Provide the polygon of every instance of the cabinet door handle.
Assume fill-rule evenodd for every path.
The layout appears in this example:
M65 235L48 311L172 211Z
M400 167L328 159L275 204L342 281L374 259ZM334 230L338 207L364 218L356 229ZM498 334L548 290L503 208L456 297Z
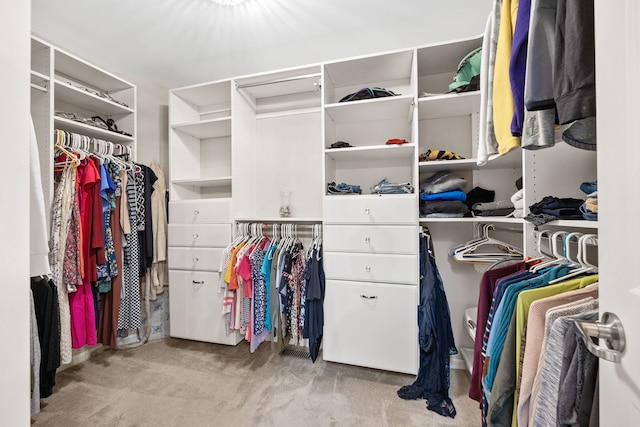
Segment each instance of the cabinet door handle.
M193 239L196 239L200 236L196 233L193 234Z
M202 281L198 281L192 280L192 283L195 285L199 284L200 285L204 284L206 282Z
M378 297L374 295L370 296L362 294L361 293L361 298L366 299L377 299Z
M199 259L198 257L194 257L193 260L194 263L196 263L200 260Z
M194 210L194 215L199 215L200 213L200 211L198 210Z
M369 208L366 208L364 211L366 215L370 215L371 212Z
M366 266L365 269L367 273L371 272L371 268L370 266Z
M371 241L372 240L368 237L366 237L365 240L366 243L370 243Z

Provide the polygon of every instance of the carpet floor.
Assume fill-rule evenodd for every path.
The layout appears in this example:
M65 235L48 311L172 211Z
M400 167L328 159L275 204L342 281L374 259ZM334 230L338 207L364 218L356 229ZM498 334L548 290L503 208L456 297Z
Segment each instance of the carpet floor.
M58 373L53 395L41 401L41 412L32 417L32 426L94 427L99 426L424 426L480 426L478 404L467 397L469 378L465 371L452 370L450 394L458 413L454 419L444 417L426 409L425 400L406 401L396 397L397 388L413 382L414 376L327 362L319 357L314 365L310 360L279 354L274 343L264 342L253 355L245 341L234 347L167 338L154 341L136 349L120 351L106 350L95 355L89 360Z

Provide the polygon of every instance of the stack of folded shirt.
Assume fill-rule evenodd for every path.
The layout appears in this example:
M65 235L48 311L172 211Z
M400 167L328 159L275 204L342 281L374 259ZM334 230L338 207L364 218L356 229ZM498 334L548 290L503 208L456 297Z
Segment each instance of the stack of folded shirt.
M580 208L584 201L580 199L570 198L559 198L552 196L545 196L541 201L534 204L529 207L530 213L524 218L528 221L536 225L540 225L558 219L570 220L583 219L582 213Z
M355 185L343 183L336 184L335 182L331 182L327 184L327 193L331 195L361 194L362 191L359 185Z
M522 188L512 195L510 199L514 207L514 210L511 215L516 218L524 218L524 192Z
M430 161L447 160L459 160L465 158L453 152L446 150L433 150L429 149L424 153L419 154L419 161L422 162Z
M472 206L472 211L474 216L506 216L514 212L514 204L509 200L500 200L500 201L477 203Z
M462 217L469 211L468 207L465 203L467 196L461 189L466 186L466 180L448 171L442 171L420 182L420 215L423 217Z
M380 182L371 188L372 194L409 194L413 193L413 186L409 183L389 183L385 177Z
M598 203L597 186L597 182L583 182L580 187L583 192L587 195L584 203L580 206L580 210L584 219L587 220L596 221L598 218Z

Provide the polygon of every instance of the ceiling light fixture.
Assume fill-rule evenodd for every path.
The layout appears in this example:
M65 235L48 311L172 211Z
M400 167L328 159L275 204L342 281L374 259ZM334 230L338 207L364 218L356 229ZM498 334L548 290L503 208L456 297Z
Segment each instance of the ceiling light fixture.
M215 3L219 5L229 6L233 6L238 5L244 2L246 0L211 0Z

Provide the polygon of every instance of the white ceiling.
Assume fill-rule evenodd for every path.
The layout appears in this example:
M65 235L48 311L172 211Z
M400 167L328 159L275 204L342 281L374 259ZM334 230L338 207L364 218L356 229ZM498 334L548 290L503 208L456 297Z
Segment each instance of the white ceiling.
M249 0L237 7L218 6L207 0L32 0L32 31L57 45L114 73L145 78L172 87L372 53L418 46L482 33L492 0Z

